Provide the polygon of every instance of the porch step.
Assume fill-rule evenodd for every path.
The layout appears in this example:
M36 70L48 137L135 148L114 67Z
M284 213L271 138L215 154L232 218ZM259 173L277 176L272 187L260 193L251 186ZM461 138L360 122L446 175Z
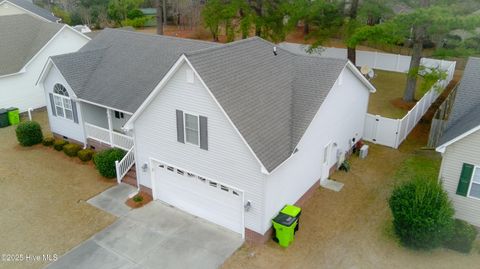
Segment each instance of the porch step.
M136 168L134 164L122 180L122 182L133 186L136 187L137 187L137 183Z

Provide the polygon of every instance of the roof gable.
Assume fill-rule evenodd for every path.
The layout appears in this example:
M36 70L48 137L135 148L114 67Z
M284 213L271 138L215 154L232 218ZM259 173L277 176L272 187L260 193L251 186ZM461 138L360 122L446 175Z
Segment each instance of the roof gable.
M25 10L46 20L52 22L58 22L60 19L56 17L49 11L48 10L36 5L36 4L32 3L32 1L22 0L6 0L4 1L0 1L0 4L4 2L8 2Z
M60 30L64 26L60 24L40 21L26 14L22 14L20 15L16 15L0 16L0 34L2 41L0 44L0 53L1 57L0 66L0 76L19 72Z

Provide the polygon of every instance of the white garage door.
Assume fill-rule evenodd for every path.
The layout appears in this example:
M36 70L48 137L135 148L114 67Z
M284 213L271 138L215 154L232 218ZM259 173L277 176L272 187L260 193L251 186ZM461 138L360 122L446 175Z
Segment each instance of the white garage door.
M210 180L181 169L163 164L154 162L152 179L153 193L154 199L160 200L191 214L205 219L243 235L244 231L243 210L243 192L226 186L217 181Z

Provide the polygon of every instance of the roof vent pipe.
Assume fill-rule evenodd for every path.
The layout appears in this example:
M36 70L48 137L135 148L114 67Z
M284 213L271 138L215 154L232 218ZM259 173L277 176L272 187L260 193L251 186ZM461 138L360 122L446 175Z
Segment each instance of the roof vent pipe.
M275 45L273 48L273 52L276 57L277 54L277 48Z

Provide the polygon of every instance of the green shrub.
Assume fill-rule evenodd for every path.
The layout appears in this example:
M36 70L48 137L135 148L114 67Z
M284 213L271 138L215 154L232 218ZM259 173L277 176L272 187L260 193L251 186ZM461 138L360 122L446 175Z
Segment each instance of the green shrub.
M52 137L47 137L43 139L42 143L44 146L48 146L48 147L53 145L55 141L56 140Z
M66 155L72 157L76 157L78 153L82 148L80 145L74 144L67 144L63 146L63 150Z
M137 203L141 203L143 200L144 199L143 196L142 196L139 194L135 195L132 199L133 201Z
M37 122L33 121L25 121L27 122L22 122L17 126L16 131L16 136L19 143L23 146L30 146L41 143L43 140L43 136L42 131L40 126Z
M95 152L94 150L90 149L82 149L84 150L80 150L77 155L81 161L86 162L91 160Z
M53 145L54 149L58 151L62 151L64 146L68 144L69 144L69 142L65 140L62 140L58 139L57 141L56 139Z
M468 253L472 250L473 242L476 238L478 233L477 229L473 226L462 220L455 219L454 229L449 240L446 241L444 245L448 248L454 250L464 253Z
M126 19L121 22L122 27L129 26L131 26L135 28L140 28L144 27L147 22L148 22L149 18L145 17L137 17L139 18L131 19Z
M453 217L454 211L446 193L441 186L436 180L422 179L415 179L406 182L396 187L393 192L388 202L393 215L393 222L395 233L399 236L400 240L405 246L417 249L431 249L440 246L449 236L453 227Z
M94 155L93 160L96 167L101 175L108 178L112 178L116 177L115 161L120 160L123 158L126 153L126 152L120 149L113 148L115 149L110 149L104 150Z

